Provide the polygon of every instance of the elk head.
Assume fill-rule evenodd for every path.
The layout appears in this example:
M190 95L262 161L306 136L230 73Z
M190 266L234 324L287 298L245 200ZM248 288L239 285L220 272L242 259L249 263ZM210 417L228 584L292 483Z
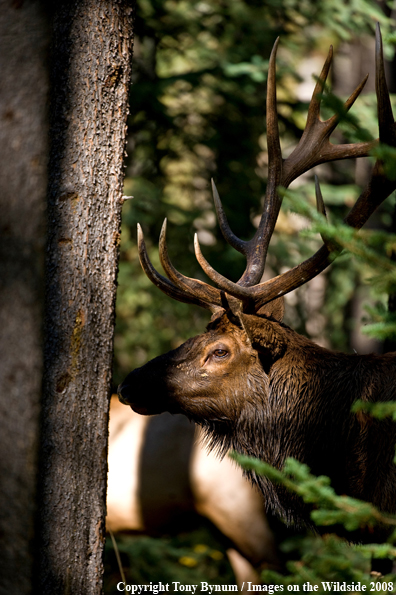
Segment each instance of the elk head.
M175 269L169 259L166 243L166 219L162 228L159 244L161 263L168 278L156 272L148 257L142 231L138 225L138 239L140 260L145 273L158 288L176 300L201 306L212 311L212 319L205 334L190 339L178 348L153 360L130 373L118 389L120 400L142 414L153 414L166 411L183 413L206 428L209 439L224 453L230 446L241 452L261 457L280 468L286 456L293 456L310 465L313 471L338 476L338 487L345 492L363 496L351 467L367 468L367 448L360 439L361 423L356 417L351 418L350 407L355 398L395 398L395 383L380 383L379 377L387 378L394 363L384 356L381 362L332 352L319 347L282 324L284 295L307 282L328 266L336 254L337 246L323 238L324 244L314 255L290 270L265 282L261 282L269 243L282 204L278 186L286 187L301 174L321 163L367 155L378 141L339 145L330 143L329 139L340 119L336 114L324 122L319 117L321 97L332 60L331 47L310 102L306 127L296 149L284 160L281 154L277 120L275 74L276 41L270 58L267 93L267 124L269 175L262 216L256 233L250 241L244 241L235 236L229 227L216 187L212 181L215 206L221 230L227 242L246 257L246 269L236 284L215 271L205 259L195 236L195 254L202 268L216 286L184 276ZM383 173L382 163L378 161L374 167L371 180L345 219L346 224L359 230L377 207L396 187L396 182L388 180ZM378 105L379 141L396 147L396 130L385 78L380 30L376 29L376 90ZM345 111L350 109L365 85L365 78L344 104ZM315 184L318 210L326 215L319 184ZM386 458L389 465L394 453L391 447ZM283 510L291 510L293 506L278 505ZM370 465L379 466L372 458ZM389 508L382 500L382 507ZM379 499L383 492L379 487Z

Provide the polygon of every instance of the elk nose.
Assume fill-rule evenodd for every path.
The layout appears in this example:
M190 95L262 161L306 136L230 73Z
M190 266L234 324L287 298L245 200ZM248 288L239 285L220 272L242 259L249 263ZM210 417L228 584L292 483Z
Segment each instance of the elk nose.
M122 383L118 386L117 391L118 397L120 402L126 405L130 405L130 402L128 401L129 391L128 389L130 388L129 386L124 384L125 383Z

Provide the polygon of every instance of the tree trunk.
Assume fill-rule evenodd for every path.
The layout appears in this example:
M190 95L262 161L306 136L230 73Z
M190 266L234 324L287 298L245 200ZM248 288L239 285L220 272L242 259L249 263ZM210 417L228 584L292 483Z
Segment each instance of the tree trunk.
M33 541L35 512L39 415L42 375L42 306L44 291L45 205L47 182L47 97L48 91L47 56L49 28L41 2L28 2L20 6L7 0L0 0L0 144L1 150L0 169L0 416L0 593L24 595L31 592L33 560Z
M107 432L111 379L114 315L120 219L122 203L123 164L131 64L132 34L132 2L128 0L63 0L55 4L54 15L51 78L50 151L49 172L45 366L40 469L39 561L37 591L43 595L51 593L85 595L100 593L102 585L105 502L107 462Z

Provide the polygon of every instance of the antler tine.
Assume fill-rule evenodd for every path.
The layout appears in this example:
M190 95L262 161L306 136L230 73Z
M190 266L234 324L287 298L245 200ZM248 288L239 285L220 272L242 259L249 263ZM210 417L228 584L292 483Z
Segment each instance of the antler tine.
M376 29L376 55L375 59L376 71L376 85L377 105L379 128L379 138L380 142L396 148L396 128L386 80L383 53L382 37L379 24L377 22ZM385 177L383 173L383 166L381 161L377 160L373 170L372 178L366 189L360 196L348 215L345 220L347 224L355 228L360 229L379 205L395 188L395 182Z
M328 54L327 56L321 72L317 79L316 83L311 99L307 116L306 129L314 126L316 121L320 118L320 114L321 100L329 72L333 59L333 47L334 46L330 45Z
M281 200L276 191L281 181L282 165L282 157L280 147L276 98L276 55L279 42L279 37L274 43L269 62L267 89L267 108L266 112L269 164L269 172L262 216L257 230L253 238L247 242L239 239L231 231L224 213L216 187L212 180L213 193L218 219L222 233L228 243L246 256L247 262L245 271L238 282L238 286L244 287L253 286L260 281L264 271L266 256L269 242L275 226L281 204ZM204 258L200 249L197 238L195 242L197 258L207 275L225 291L230 282L214 270Z
M327 219L327 216L325 207L322 194L319 182L318 177L315 173L314 179L315 177L315 191L317 210L320 213Z
M253 238L248 242L247 265L244 273L237 284L243 286L251 286L256 284L261 280L264 270L269 243L275 227L281 205L281 199L277 191L278 187L281 183L283 162L280 145L277 108L276 83L276 55L279 43L279 36L275 42L270 57L267 84L266 119L268 158L268 174L267 187L264 202L263 211L258 228Z
M248 243L236 237L231 231L224 213L216 187L212 180L214 200L221 230L228 243L246 256L246 268L237 285L241 287L248 287L257 284L263 275L269 242L278 217L281 201L277 193L277 188L280 184L282 172L282 156L280 148L278 124L278 116L276 106L276 54L280 38L276 38L269 62L267 88L267 131L269 167L267 189L264 201L263 213L257 230L253 238ZM197 258L207 275L225 291L227 287L234 284L215 271L203 257L197 238L194 245Z
M268 73L267 86L266 116L267 138L267 144L269 156L269 177L278 177L279 163L282 159L279 136L277 107L276 84L276 56L279 43L279 36L275 42L270 56Z
M222 291L226 292L246 303L250 301L251 297L251 292L255 287L245 287L231 281L216 271L208 262L203 255L199 244L198 235L195 233L194 240L195 255L201 267L210 279L214 281ZM244 307L245 312L249 310Z
M218 310L221 303L220 292L218 292L218 298L216 303L212 303L207 300L202 299L190 291L182 290L175 285L156 271L149 258L145 244L143 232L139 223L138 225L138 247L140 263L145 273L152 283L158 287L159 289L172 298L182 302L201 306L214 312Z
M201 300L209 305L208 307L212 306L216 307L221 305L221 296L219 290L199 280L187 277L178 272L172 264L169 258L166 242L167 219L165 217L161 230L159 244L159 253L161 265L172 284L184 292Z
M376 28L376 89L379 126L379 136L380 142L390 145L396 144L396 133L392 108L386 80L383 56L382 38L379 23L377 23Z
M368 73L361 82L352 93L348 99L344 103L343 107L344 113L348 112L351 108L359 96L365 85L369 77ZM342 114L340 113L335 113L327 122L327 126L332 133L336 127L341 120Z
M283 166L282 185L287 188L291 182L306 171L322 163L334 160L367 156L372 148L376 145L377 141L355 143L336 145L330 143L329 138L342 117L338 113L325 121L320 120L320 108L322 95L332 60L333 53L331 46L320 76L316 83L308 111L306 126L298 145L285 161ZM368 74L357 87L343 105L344 112L349 111L364 87L368 77Z
M325 220L328 221L324 202L318 178L318 177L315 173L315 193L316 199L317 211L324 216ZM341 249L339 245L336 242L325 237L325 235L321 233L321 237L325 245L328 249L330 253L338 253Z
M232 231L229 225L221 202L220 197L213 179L211 179L212 190L215 207L218 221L221 232L227 243L242 254L246 255L248 242L242 240L237 237Z

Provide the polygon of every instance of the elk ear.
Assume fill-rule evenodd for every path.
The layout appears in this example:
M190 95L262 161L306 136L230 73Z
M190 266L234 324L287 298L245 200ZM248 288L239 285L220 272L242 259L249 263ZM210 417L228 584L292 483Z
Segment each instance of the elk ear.
M284 312L284 297L282 296L266 304L259 309L256 314L259 315L264 315L268 317L274 318L276 320L280 322L283 320Z
M216 327L216 325L222 321L224 316L228 322L244 331L247 341L250 343L249 337L244 325L243 318L242 304L239 300L226 294L225 292L221 291L220 295L221 299L222 308L212 314L211 320L206 330Z
M256 315L242 315L245 330L253 348L257 350L264 360L268 370L272 363L283 356L287 348L288 340L288 335L283 325L273 318L268 317L259 317Z
M240 301L236 299L231 296L226 296L225 292L221 291L221 304L224 309L228 319L231 323L239 327L244 329L244 327L241 316L242 310Z

